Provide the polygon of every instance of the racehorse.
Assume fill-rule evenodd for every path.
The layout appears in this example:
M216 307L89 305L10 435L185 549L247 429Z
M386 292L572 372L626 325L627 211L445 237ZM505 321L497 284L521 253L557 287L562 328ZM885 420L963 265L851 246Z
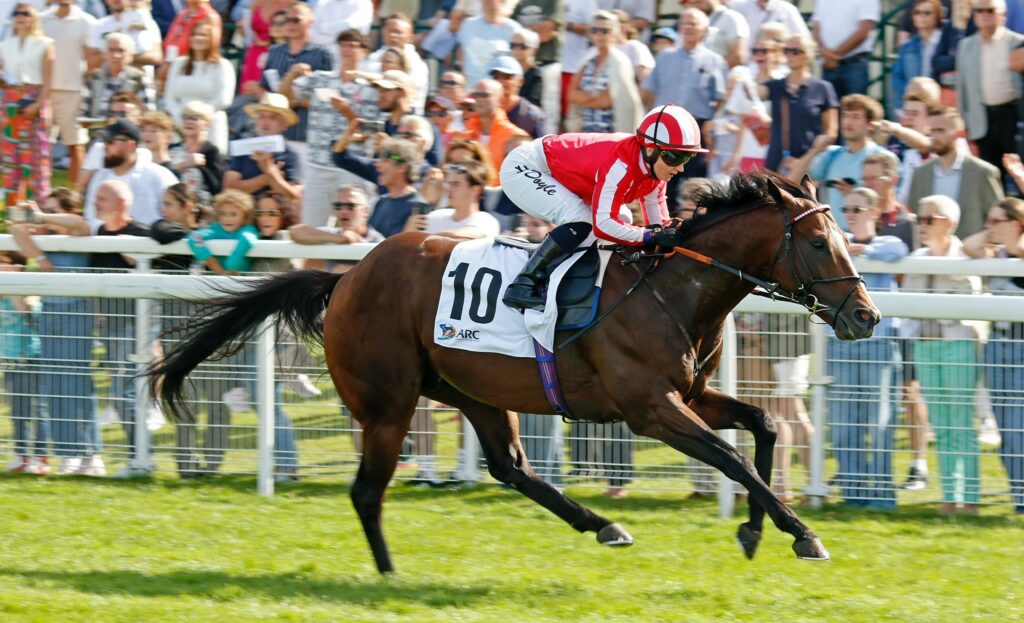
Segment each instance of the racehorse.
M738 539L747 557L752 558L760 541L764 514L795 539L792 547L799 558L821 560L830 556L820 540L769 488L776 431L767 412L707 386L719 362L724 322L729 312L758 285L772 295L801 303L847 340L869 337L881 318L851 262L846 239L826 206L814 201L815 189L806 176L800 186L768 172L735 175L727 187L708 189L697 201L707 212L681 225L674 254L646 249L656 257L609 264L598 314L612 310L600 323L558 353L557 367L572 416L598 422L624 420L635 434L654 438L725 473L749 491L749 520L739 527ZM536 476L520 444L516 412L555 413L544 392L535 362L525 359L439 347L434 341L434 323L445 265L458 240L439 235L405 232L381 243L345 275L306 270L269 277L251 288L212 299L212 313L194 320L182 342L150 371L172 417L191 420L183 401L187 375L204 360L236 350L272 315L305 338L322 339L329 373L340 397L363 428L363 454L350 494L380 573L394 570L380 524L383 499L420 395L462 410L477 431L491 476L525 494L581 532L594 531L603 545L631 544L632 538L623 528L574 501ZM735 428L749 430L756 441L753 463L712 431ZM646 285L623 297L646 271Z

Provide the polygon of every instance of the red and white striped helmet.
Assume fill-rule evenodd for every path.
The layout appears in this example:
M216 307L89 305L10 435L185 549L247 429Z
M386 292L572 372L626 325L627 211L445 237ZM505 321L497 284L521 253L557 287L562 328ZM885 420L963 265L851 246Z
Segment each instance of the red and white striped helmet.
M636 136L642 147L657 148L666 151L678 151L707 154L708 150L701 147L701 135L699 126L690 113L680 106L668 104L657 107L645 115L636 130Z

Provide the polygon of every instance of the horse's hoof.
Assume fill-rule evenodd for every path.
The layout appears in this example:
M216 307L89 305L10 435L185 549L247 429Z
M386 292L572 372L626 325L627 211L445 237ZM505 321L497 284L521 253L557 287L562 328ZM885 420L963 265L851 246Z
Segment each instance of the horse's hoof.
M831 557L819 538L815 538L798 541L793 544L793 549L798 558L806 560L829 560Z
M741 524L737 533L737 540L745 556L749 559L753 559L761 538L761 532L753 530L746 524Z
M611 523L600 530L597 534L597 540L600 544L608 546L628 546L632 545L634 541L632 536L620 525L616 523Z

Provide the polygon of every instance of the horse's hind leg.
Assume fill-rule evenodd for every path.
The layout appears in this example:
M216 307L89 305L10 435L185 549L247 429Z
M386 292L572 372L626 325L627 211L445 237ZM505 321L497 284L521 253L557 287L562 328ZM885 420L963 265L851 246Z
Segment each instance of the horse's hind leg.
M689 406L712 430L735 429L744 429L752 433L755 442L754 465L758 475L766 485L770 485L773 465L774 448L777 434L773 420L762 408L742 402L724 393L708 388L699 399L689 402ZM738 532L738 540L747 558L753 558L761 537L765 509L752 498L749 505L749 521L741 525Z
M556 515L580 532L592 531L597 533L598 542L609 545L630 545L633 538L617 524L592 512L540 478L531 467L519 439L518 421L515 415L505 410L483 404L459 392L446 383L428 394L431 398L460 409L471 422L480 440L490 474L496 479L511 486Z

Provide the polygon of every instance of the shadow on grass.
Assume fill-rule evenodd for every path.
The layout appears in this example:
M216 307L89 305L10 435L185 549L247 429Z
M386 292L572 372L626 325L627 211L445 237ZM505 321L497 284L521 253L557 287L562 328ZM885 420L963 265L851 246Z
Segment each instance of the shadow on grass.
M231 601L249 596L281 600L300 597L370 606L388 601L415 603L432 608L468 605L488 598L503 588L482 584L468 586L439 582L420 582L382 577L325 580L311 577L299 572L258 575L243 575L212 571L174 571L156 574L127 570L103 571L67 571L25 570L0 567L0 575L20 580L29 585L36 583L63 585L83 593L102 595L130 595L142 597L174 597L191 596Z

